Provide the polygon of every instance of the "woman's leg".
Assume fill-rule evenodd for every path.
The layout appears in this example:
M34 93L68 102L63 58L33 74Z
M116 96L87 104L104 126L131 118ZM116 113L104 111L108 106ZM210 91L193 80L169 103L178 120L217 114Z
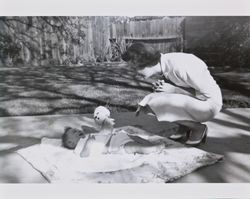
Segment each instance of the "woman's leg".
M186 143L198 143L195 141L200 141L206 134L206 125L200 123L212 119L217 112L209 101L202 101L190 96L179 94L168 94L163 92L161 93L154 93L149 95L145 97L142 104L145 108L148 106L147 110L151 110L156 116L159 121L166 121L175 122L180 125L187 127L191 132L189 141ZM177 133L169 137L176 140L186 136L186 134Z
M212 118L216 114L212 110L212 104L207 101L202 101L190 96L179 94L170 94L163 92L160 93L153 93L146 96L139 104L140 106L145 107L150 107L146 109L151 110L156 116L159 121L167 121L171 122L180 121L189 121L202 122L207 121Z
M203 142L205 143L207 135L207 127L206 125L199 122L189 121L178 121L179 124L188 127L190 129L190 133L188 134L188 138L185 143L188 145L195 146L199 145L202 141Z
M196 130L202 129L203 126L204 125L199 122L191 121L176 121L176 123L177 123L184 126L188 127L189 129Z

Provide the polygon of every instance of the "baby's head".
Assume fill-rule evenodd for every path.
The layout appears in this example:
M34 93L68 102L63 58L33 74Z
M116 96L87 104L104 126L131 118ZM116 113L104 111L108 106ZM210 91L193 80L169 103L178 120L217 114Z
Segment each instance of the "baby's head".
M70 127L66 127L64 133L62 137L62 140L63 146L69 149L75 149L75 148L77 144L80 139L80 138L84 138L85 136L84 132L76 129L74 129Z
M109 118L110 116L110 112L106 107L102 106L99 106L95 109L94 114L94 118L95 122L99 125L102 125L105 119Z

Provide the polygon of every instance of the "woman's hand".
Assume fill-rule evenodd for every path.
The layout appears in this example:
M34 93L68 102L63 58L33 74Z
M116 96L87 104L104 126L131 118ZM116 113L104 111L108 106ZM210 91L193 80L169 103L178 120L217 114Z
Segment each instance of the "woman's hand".
M175 86L174 88L174 86L168 83L167 83L163 80L158 80L154 83L153 84L153 88L155 92L164 92L173 93L174 91Z

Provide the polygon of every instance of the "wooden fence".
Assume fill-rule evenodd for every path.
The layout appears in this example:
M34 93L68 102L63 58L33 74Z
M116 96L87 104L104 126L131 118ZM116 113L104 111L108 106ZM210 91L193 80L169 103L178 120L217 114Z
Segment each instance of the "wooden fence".
M181 51L183 50L183 17L136 17L132 18L120 17L108 17L95 16L91 17L75 17L74 22L74 30L78 34L77 30L81 29L84 31L85 37L77 42L73 42L69 39L65 39L59 32L53 31L51 26L41 26L41 21L39 17L23 17L21 21L16 20L11 23L11 27L7 27L2 24L0 32L1 34L12 35L14 44L19 46L20 51L17 58L7 54L3 54L4 50L0 52L0 64L8 65L8 63L16 64L15 63L14 59L20 61L20 63L36 65L59 64L59 65L70 64L77 64L84 61L119 61L121 51L125 49L128 44L139 41L152 44L154 47L162 52ZM19 37L19 41L17 41L16 37Z
M146 17L138 20L134 20L127 22L123 23L119 22L112 26L112 32L111 37L116 38L117 42L121 44L124 42L127 44L135 42L142 42L149 43L155 48L163 53L167 52L176 51L183 51L183 32L184 34L183 27L183 22L184 18L180 17L165 17L153 19Z

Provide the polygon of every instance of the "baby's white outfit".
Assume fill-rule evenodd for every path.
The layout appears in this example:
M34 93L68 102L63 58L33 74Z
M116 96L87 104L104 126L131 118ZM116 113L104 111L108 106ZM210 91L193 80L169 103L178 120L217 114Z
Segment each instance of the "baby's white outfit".
M92 134L90 135L92 140L94 140L91 145L95 149L91 155L95 154L98 155L102 154L103 151L106 144L107 149L107 153L114 153L125 154L126 152L124 148L125 144L129 143L130 142L134 142L134 140L129 136L127 132L123 130L117 130L119 131L114 130L112 134L108 133L98 133ZM80 154L83 149L88 138L81 138L78 143L74 151L76 154Z

